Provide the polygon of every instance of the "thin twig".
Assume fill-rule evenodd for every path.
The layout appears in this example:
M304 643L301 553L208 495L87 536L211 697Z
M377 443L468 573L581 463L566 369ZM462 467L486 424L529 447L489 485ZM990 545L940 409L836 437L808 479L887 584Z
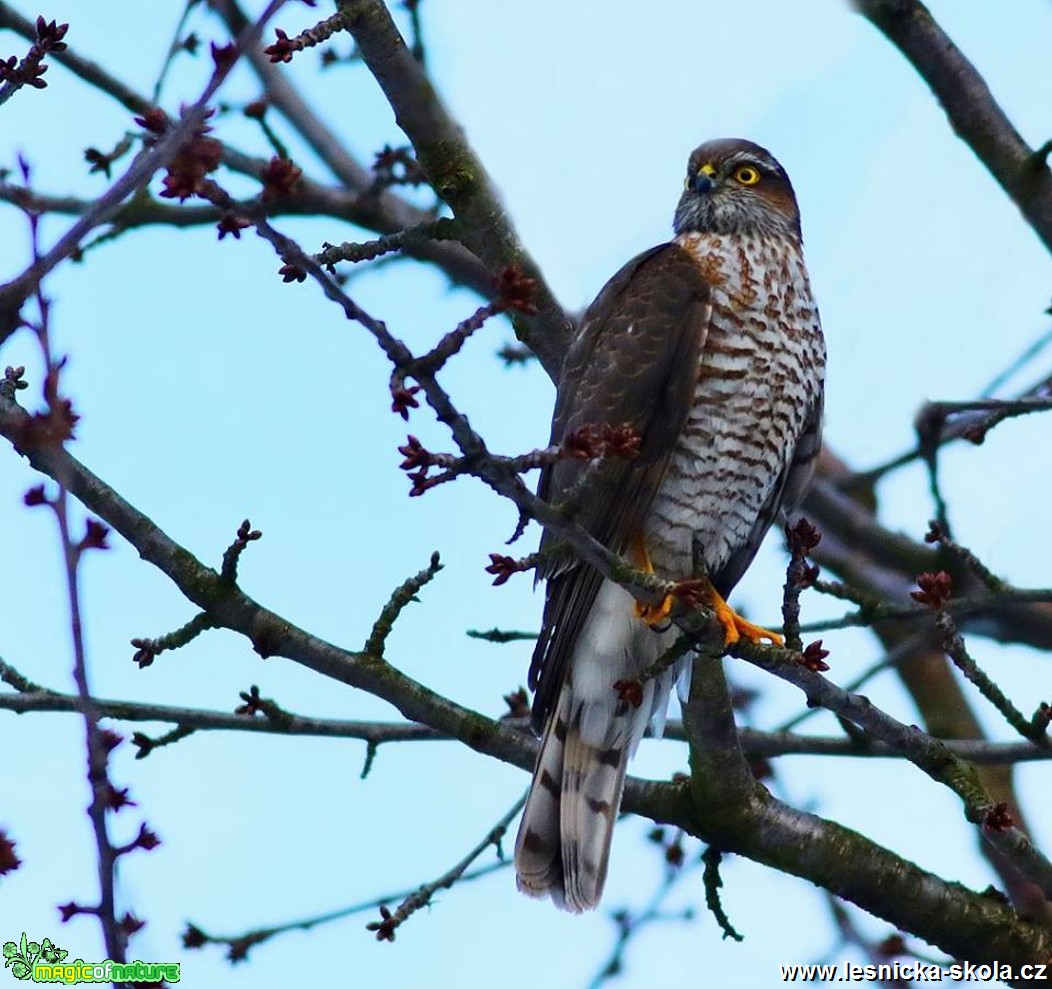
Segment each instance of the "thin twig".
M196 731L236 731L240 732L354 739L378 743L409 741L447 740L453 737L420 723L324 719L293 715L279 723L269 718L202 709L95 697L95 704L100 717L127 722L165 722ZM18 693L0 693L0 709L18 713L37 712L75 712L79 710L76 696L65 693L37 688L30 691ZM0 673L10 668L0 660Z
M393 913L381 905L381 921L368 924L367 929L375 932L377 940L395 941L395 930L418 910L429 905L435 893L442 889L450 889L473 863L491 846L495 846L502 861L501 842L512 820L518 815L525 803L526 797L525 792L479 843L470 850L468 854L451 868L434 880L425 884L404 899Z
M37 258L25 272L0 288L0 344L19 326L19 313L24 302L36 289L44 277L60 263L75 253L84 237L95 228L111 218L123 201L148 182L155 172L166 165L178 152L188 138L202 126L207 114L207 105L236 63L236 57L216 59L214 70L199 99L184 111L178 121L159 137L153 147L140 153L125 173L98 198L92 208L73 223L49 252ZM268 19L279 10L287 0L271 0L260 19L246 28L238 38L237 50L242 51L254 44ZM0 7L0 14L7 12Z
M160 105L160 95L167 75L178 53L185 50L182 37L183 32L188 22L194 7L199 0L183 0L183 9L173 34L171 43L166 54L152 92L151 102L155 105Z
M742 942L743 938L734 928L722 905L718 890L724 885L719 870L723 854L716 848L710 845L701 856L705 867L703 881L706 893L706 905L715 918L722 932L723 939L731 938L735 941Z
M816 632L863 626L870 626L879 621L894 620L898 621L919 619L928 614L928 608L887 603L878 605L865 604L857 611L849 612L838 618L814 621L801 625L801 632ZM1026 589L1013 588L996 596L957 598L947 602L946 609L955 616L969 618L982 616L1014 604L1052 604L1052 588Z
M608 958L601 966L589 984L587 989L597 989L623 973L625 965L625 954L633 938L650 925L671 920L690 922L694 920L694 911L690 908L671 914L663 908L669 896L685 878L695 872L700 862L700 858L694 858L689 862L678 867L666 867L660 884L648 903L637 913L633 914L626 907L616 911L611 915L617 929L617 938Z
M134 638L129 642L136 650L132 660L142 669L152 665L157 656L164 652L180 648L188 644L203 633L216 627L211 617L205 612L200 612L178 629L155 638Z
M300 91L293 86L279 65L273 64L257 42L245 51L245 59L263 84L268 104L280 112L337 179L348 189L360 192L368 188L372 180L372 173L349 152L345 144L325 121L313 110ZM250 21L236 0L209 0L209 5L223 20L232 37L238 37ZM410 224L400 222L393 229Z
M954 403L948 402L934 403L934 407L944 411L937 429L932 428L928 443L940 447L964 438L974 444L982 442L989 430L1005 419L1047 410L1052 381L1047 375L1012 399L980 399ZM922 443L916 447L872 468L847 474L840 480L840 486L846 489L863 489L871 487L880 479L895 470L913 463L925 455ZM926 421L933 406L927 404L918 413L917 422Z
M48 56L81 78L92 87L112 97L133 113L142 114L150 108L152 102L121 82L98 64L81 57L68 47L64 51ZM35 39L36 32L34 23L23 16L8 3L0 0L0 29L8 29L31 41Z
M791 556L786 569L786 578L783 588L782 614L783 618L783 632L787 647L798 651L802 649L799 599L803 590L814 585L819 575L819 567L808 563L808 554L817 547L821 539L821 534L806 518L800 517L795 524L786 523L784 531Z
M957 668L1002 715L1012 728L1025 738L1048 745L1050 741L1044 732L1036 733L1032 724L1012 703L996 683L982 670L971 656L953 619L945 610L938 610L934 621L943 638L943 647Z
M257 541L263 536L259 530L252 530L250 520L245 519L239 527L235 541L224 552L220 574L223 580L231 585L236 584L237 580L238 565L242 554L251 542Z
M431 556L428 566L402 583L392 594L380 613L365 644L363 653L382 660L386 641L404 607L417 599L416 594L433 579L442 568L438 552L434 551Z
M92 798L87 810L95 841L100 900L95 907L77 909L95 915L100 923L109 958L124 963L127 937L116 917L116 864L120 853L109 837L107 812L120 806L114 800L115 790L108 776L108 759L110 749L100 727L100 713L91 690L87 665L78 577L82 553L89 544L88 537L76 542L71 535L69 504L69 478L59 475L57 496L50 501L41 493L27 499L26 503L45 504L53 510L60 533L73 653L73 679L76 687L75 704L83 719L85 734L87 778ZM46 372L44 394L49 416L66 419L71 434L74 421L69 401L60 392L62 362L51 351L50 306L39 281L32 287L39 321L32 325L40 347ZM33 264L39 261L39 217L29 215ZM105 534L101 532L92 542L96 548L104 548Z
M22 694L29 694L45 692L43 688L26 677L19 671L0 658L0 681L6 683ZM5 695L0 694L0 699Z
M963 564L989 590L996 595L1011 594L1014 589L1009 583L996 575L978 558L974 552L957 542L933 519L929 524L929 531L925 538L926 542L937 543Z
M67 46L63 40L68 30L69 24L58 24L55 20L48 22L43 16L38 16L34 28L33 43L25 57L15 65L15 57L11 56L10 61L0 61L0 107L24 86L40 89L46 88L48 84L44 77L48 70L45 60L49 55L61 53Z
M254 929L239 935L226 936L206 934L197 924L189 923L183 935L184 946L188 948L199 948L207 944L220 944L228 947L228 959L232 962L238 962L246 959L251 948L281 934L298 930L308 930L358 914L373 911L385 904L412 895L413 890L400 890L321 914L272 926ZM460 884L472 881L509 868L511 860L501 860L464 873L457 879Z
M935 414L932 410L933 406L929 404L923 408L916 418L915 427L918 439L918 448L921 458L927 469L929 489L934 505L936 519L942 531L949 534L951 530L948 515L948 507L940 485L938 460L941 441L941 432L945 416Z
M409 12L412 38L411 50L413 55L422 65L426 65L426 49L423 38L423 28L420 13L421 0L402 0L402 5Z
M100 717L127 722L162 722L176 724L180 732L227 731L361 740L375 744L452 740L455 736L420 723L326 719L293 714L280 724L266 718L193 708L94 697ZM783 727L772 731L739 728L740 743L747 755L768 758L790 755L875 758L901 758L901 752L879 741L795 734ZM954 755L977 764L1006 764L1034 761L1052 761L1052 750L1029 742L1006 743L945 739L941 740ZM76 696L29 685L31 689L17 693L0 693L0 709L17 713L78 712ZM662 736L665 741L682 741L685 737L682 721L668 720ZM0 659L0 681L29 684L17 671ZM501 724L529 736L529 717L501 719ZM156 747L161 741L146 738L144 748ZM857 680L849 689L857 689Z
M321 252L314 255L314 259L326 267L331 267L342 261L356 262L373 260L386 254L401 250L415 242L431 240L438 241L455 239L455 224L448 217L437 220L420 223L364 243L346 242L339 245L325 244Z
M1033 341L1012 361L993 378L980 392L980 398L992 398L998 390L1006 384L1023 368L1031 362L1047 347L1052 343L1052 326Z

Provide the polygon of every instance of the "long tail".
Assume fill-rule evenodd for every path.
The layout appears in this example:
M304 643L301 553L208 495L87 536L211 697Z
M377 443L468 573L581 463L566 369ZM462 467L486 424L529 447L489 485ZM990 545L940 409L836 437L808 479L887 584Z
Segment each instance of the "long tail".
M587 744L581 734L581 705L574 705L571 684L566 684L547 724L515 846L515 862L519 889L533 897L551 896L558 907L575 913L595 908L600 900L607 872L612 833L619 812L628 757L624 718L612 718L600 746Z
M575 913L595 908L600 901L607 871L613 829L620 810L627 763L635 751L649 723L659 735L672 685L691 664L688 656L641 684L641 695L631 701L613 686L622 680L636 680L677 638L675 630L657 633L636 617L633 598L618 585L604 581L584 624L568 641L567 670L547 720L515 847L515 861L519 890L534 897L550 896L559 907Z

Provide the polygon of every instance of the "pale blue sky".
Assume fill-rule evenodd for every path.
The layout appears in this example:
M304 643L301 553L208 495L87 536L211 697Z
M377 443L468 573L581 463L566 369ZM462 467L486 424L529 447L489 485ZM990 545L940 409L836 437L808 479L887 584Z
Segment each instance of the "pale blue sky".
M791 173L801 204L808 259L830 346L826 435L853 465L868 466L910 445L913 414L925 398L969 398L1048 324L1049 257L962 143L911 68L868 24L836 0L650 3L537 0L529 4L422 3L434 79L489 169L524 240L566 307L582 308L628 256L667 237L687 153L705 138L743 135L770 147ZM73 452L203 560L216 562L244 516L265 532L240 567L244 590L273 610L340 645L360 647L390 590L439 548L448 566L392 635L387 656L412 677L490 715L525 677L529 645L490 646L464 637L466 627L536 628L541 604L525 577L495 590L481 568L512 531L516 514L475 481L457 482L410 501L396 450L407 426L387 411L387 365L372 342L307 285L282 285L271 249L251 235L217 245L210 230L142 232L102 248L50 279L56 347L71 357L66 382L83 418ZM257 948L249 965L231 969L216 950L184 954L178 940L185 919L228 933L336 907L431 879L463 855L522 792L526 775L450 743L383 747L370 778L361 783L362 743L202 733L138 763L127 743L113 760L113 776L140 804L116 822L131 836L144 815L165 844L126 861L121 877L126 903L150 923L131 946L134 958L183 961L186 985L267 987L321 981L329 963L347 966L336 985L584 987L614 941L609 909L644 904L659 881L658 856L635 819L620 826L603 911L576 919L517 895L510 872L444 894L400 930L395 945L375 944L361 917ZM131 662L130 637L166 633L194 613L168 583L117 539L112 552L91 557L82 571L92 678L99 694L231 710L250 683L292 711L340 718L391 717L388 706L276 658L263 664L243 639L216 631L140 673ZM96 895L80 722L69 715L0 715L0 741L10 770L0 815L26 863L0 891L0 938L45 936L89 959L103 954L95 924L81 918L61 928L54 905ZM776 985L776 965L822 957L833 943L820 896L803 884L737 858L724 863L724 905L746 943L723 942L694 881L674 901L700 906L696 923L653 928L632 945L621 987L665 985L684 972L729 988ZM782 792L947 876L980 889L991 882L955 800L908 765L786 758L779 763ZM943 473L959 537L1020 585L1048 586L1049 531L1037 511L1051 480L1044 421L1034 418L999 426L983 447L948 450ZM69 690L71 665L56 534L47 513L24 511L20 495L38 479L8 452L0 478L0 521L9 575L0 597L0 654L38 682ZM53 65L44 92L21 92L0 110L0 166L26 153L41 191L99 195L104 180L84 174L83 148L112 146L132 123L124 111ZM1034 147L1049 137L1048 3L945 0L930 5ZM545 443L553 388L538 368L503 370L492 354L511 333L495 321L473 339L442 380L495 449L516 453ZM157 2L131 20L127 2L48 0L46 16L71 21L69 43L142 91L149 91L180 6ZM404 262L356 277L349 291L416 349L426 347L478 305L435 273ZM366 162L382 144L404 142L362 66L317 74L310 54L288 68ZM1047 659L974 640L974 651L1025 711L1048 695ZM880 488L885 520L918 536L931 512L921 472L909 470ZM783 555L772 539L737 596L761 620L777 616ZM803 707L799 693L736 666L732 675L763 690L756 722L770 727ZM864 632L828 636L835 679L845 683L879 654ZM1019 771L1038 841L1050 848L1047 765ZM27 256L20 215L0 208L0 282L22 269ZM684 768L685 750L672 743L644 743L634 771L655 777ZM330 221L280 221L307 249L361 235ZM197 98L208 64L184 60L168 81L167 107ZM892 678L879 679L869 695L905 722L917 716ZM25 335L6 345L2 364L26 364L38 384L39 356ZM408 428L435 449L451 446L443 430L417 411ZM267 153L252 127L224 121L219 132L254 153ZM292 4L278 21L291 35L319 13ZM239 72L222 95L233 102L256 95L253 77ZM192 24L205 40L221 34L202 10ZM838 613L836 607L805 598L805 618ZM3 34L0 55L23 51L23 42ZM901 805L926 827L901 828ZM45 225L48 244L66 227L62 219Z

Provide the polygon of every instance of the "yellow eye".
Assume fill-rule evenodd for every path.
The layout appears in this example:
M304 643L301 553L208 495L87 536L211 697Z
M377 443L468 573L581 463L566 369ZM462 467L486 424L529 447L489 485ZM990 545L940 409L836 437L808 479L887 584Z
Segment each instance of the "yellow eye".
M735 170L734 177L740 184L748 186L754 185L758 183L760 179L760 173L754 166L744 165Z

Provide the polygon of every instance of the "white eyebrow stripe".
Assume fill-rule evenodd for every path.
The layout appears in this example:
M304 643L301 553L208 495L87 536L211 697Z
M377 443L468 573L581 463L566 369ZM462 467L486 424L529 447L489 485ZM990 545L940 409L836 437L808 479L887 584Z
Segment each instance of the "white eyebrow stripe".
M737 166L743 164L747 164L768 171L778 171L773 162L761 158L748 151L741 151L736 153L726 160L729 166Z

